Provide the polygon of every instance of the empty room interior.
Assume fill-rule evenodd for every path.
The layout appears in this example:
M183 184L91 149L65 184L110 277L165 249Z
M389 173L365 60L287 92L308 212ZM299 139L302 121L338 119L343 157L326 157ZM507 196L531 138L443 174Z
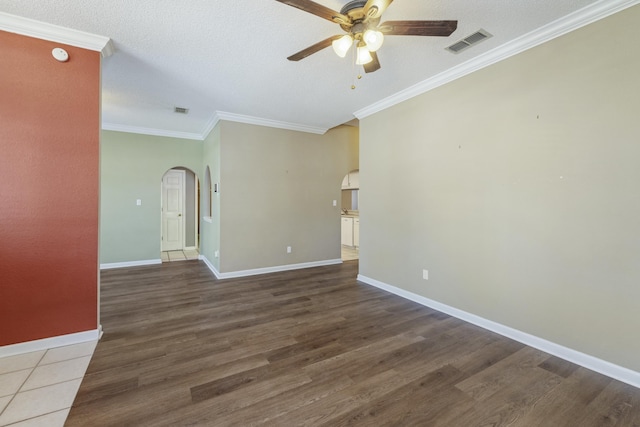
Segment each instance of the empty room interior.
M67 0L49 3L3 0L0 9L0 426L520 426L639 427L640 423L640 89L640 0L441 1L375 0L152 1L118 2Z

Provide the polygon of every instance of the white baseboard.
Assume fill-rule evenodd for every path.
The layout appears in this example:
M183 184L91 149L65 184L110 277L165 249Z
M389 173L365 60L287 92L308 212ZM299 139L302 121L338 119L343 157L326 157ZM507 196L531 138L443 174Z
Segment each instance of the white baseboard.
M124 262L110 263L100 264L100 270L110 269L141 266L154 265L161 264L163 260L159 259L152 259L150 260L146 260L134 261Z
M101 337L102 329L101 324L98 329L48 338L9 345L0 347L0 357L10 356L37 351L58 347L66 346L91 341L96 341Z
M201 255L199 255L198 259L203 261L212 272L216 278L216 279L220 279L220 274L215 267L205 256Z
M237 278L270 273L317 267L330 265L341 264L343 260L339 259L326 260L311 262L294 264L277 266L246 270L223 273L219 272L210 262L206 257L200 255L199 259L203 260L208 267L218 279L222 279Z
M549 341L461 310L422 296L359 274L356 280L381 289L452 316L527 345L576 364L636 387L640 389L640 373L632 370Z

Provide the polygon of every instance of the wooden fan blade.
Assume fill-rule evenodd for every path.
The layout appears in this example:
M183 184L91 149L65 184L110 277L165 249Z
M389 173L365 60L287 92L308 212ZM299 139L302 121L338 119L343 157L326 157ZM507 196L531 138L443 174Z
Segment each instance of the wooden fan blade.
M373 59L372 61L368 63L363 65L365 73L370 73L376 71L381 68L376 52L370 52L371 55Z
M288 57L287 59L291 61L298 61L307 57L331 45L333 41L339 39L342 35L336 35L321 41L307 48Z
M392 2L394 0L368 0L363 9L364 15L369 19L379 18L386 9Z
M425 36L448 36L457 29L457 21L453 20L447 21L387 21L379 25L379 30L386 35L402 35Z
M345 24L350 25L352 20L348 17L338 12L310 0L276 0L280 2L328 20L340 24Z

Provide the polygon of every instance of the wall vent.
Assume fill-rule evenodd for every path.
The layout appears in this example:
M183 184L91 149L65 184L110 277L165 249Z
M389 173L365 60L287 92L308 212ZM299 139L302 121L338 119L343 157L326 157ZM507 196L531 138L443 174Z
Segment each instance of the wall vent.
M456 54L480 42L493 36L485 30L481 29L476 32L462 39L447 47L446 50Z
M190 111L189 110L188 108L180 107L174 107L174 112L177 113L182 114L186 114Z

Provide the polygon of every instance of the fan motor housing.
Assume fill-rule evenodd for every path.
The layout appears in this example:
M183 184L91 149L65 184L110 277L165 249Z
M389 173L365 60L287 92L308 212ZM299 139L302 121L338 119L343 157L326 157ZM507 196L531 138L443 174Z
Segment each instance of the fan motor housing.
M366 4L366 0L353 0L344 5L340 11L341 14L348 15L348 12L354 9L363 9Z
M366 17L364 11L364 7L368 1L364 0L353 0L344 5L340 11L340 13L349 17L353 24L352 26L346 25L340 25L343 30L348 33L355 34L353 35L361 34L369 28L372 27L376 27L380 20L380 18L369 19L364 22Z

